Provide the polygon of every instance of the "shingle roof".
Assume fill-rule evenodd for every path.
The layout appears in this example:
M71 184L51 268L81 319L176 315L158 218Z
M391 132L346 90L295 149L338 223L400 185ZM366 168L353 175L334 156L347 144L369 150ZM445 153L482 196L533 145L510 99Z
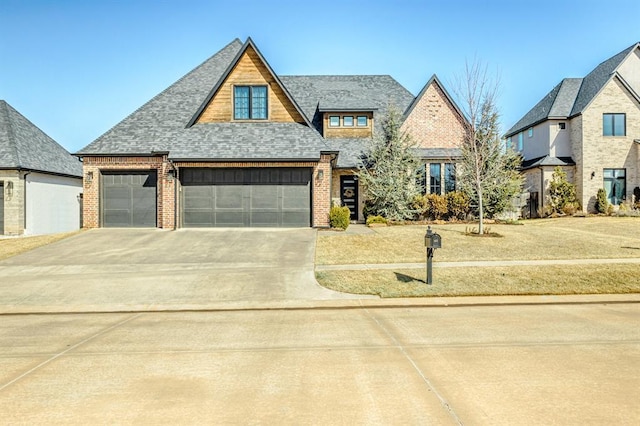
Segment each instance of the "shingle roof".
M12 107L5 101L0 99L0 169L22 169L78 177L82 177L82 165L78 159L70 154L60 145Z
M529 160L523 161L520 168L524 170L542 166L568 166L575 165L575 163L571 157L554 157L548 155L536 158Z
M353 110L374 111L376 116L384 116L388 109L389 105L393 105L403 112L409 107L415 96L389 75L317 75L315 76L280 76L280 80L287 88L309 119L320 132L322 128L322 116L318 109L329 110ZM377 119L376 126L380 124Z
M337 167L355 167L367 140L359 139L322 139L322 115L317 108L342 110L349 109L374 111L375 116L383 116L393 104L403 113L411 104L415 97L389 75L307 76L276 76L295 104L311 123L312 127L297 123L200 123L188 126L229 70L244 48L252 43L250 39L244 45L237 39L141 107L92 143L77 153L77 155L148 155L152 152L168 151L171 159L228 160L273 160L318 159L321 151L340 151ZM380 120L375 120L376 127L380 127Z
M600 64L584 78L567 78L555 87L537 104L506 132L505 137L509 137L525 129L550 118L569 118L582 113L589 104L602 88L606 84L629 53L640 45L636 43Z

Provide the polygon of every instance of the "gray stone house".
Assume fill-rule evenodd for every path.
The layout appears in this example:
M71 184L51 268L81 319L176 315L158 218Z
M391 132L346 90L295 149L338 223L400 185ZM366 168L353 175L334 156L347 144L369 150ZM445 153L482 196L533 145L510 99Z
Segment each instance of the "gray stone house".
M597 189L604 188L611 203L615 206L638 199L640 191L640 43L636 43L603 62L583 78L565 78L515 124L505 135L508 144L517 149L523 156L523 169L526 180L525 188L529 195L529 206L526 216L536 217L548 204L548 188L555 167L560 166L567 174L570 181L576 185L578 199L584 211L594 212Z
M81 228L82 165L78 159L70 154L60 145L3 100L0 100L0 235L33 235L71 231Z

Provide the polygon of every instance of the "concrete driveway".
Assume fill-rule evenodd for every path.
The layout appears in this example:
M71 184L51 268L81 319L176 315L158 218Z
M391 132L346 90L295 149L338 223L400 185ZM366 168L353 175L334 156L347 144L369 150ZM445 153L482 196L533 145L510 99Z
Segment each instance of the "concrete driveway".
M318 285L313 274L316 231L311 229L185 229L174 231L151 229L96 229L0 262L0 313L30 312L66 312L162 309L198 309L219 303L236 304L251 307L252 302L299 300L320 300L357 297L330 291Z

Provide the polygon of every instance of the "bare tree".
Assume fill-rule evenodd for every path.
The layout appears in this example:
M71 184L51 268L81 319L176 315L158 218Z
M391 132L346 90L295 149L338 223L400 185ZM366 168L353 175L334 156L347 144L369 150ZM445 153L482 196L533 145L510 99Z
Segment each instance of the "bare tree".
M496 99L499 85L497 78L490 78L486 66L477 60L470 64L467 61L464 74L457 77L454 89L461 102L461 107L467 119L464 137L461 148L462 158L460 165L460 187L469 196L472 206L476 208L479 220L479 235L484 233L484 218L487 211L491 215L499 214L507 207L513 197L521 191L522 178L518 170L521 163L520 157L513 149L504 147L500 140L499 131L499 114L496 104Z

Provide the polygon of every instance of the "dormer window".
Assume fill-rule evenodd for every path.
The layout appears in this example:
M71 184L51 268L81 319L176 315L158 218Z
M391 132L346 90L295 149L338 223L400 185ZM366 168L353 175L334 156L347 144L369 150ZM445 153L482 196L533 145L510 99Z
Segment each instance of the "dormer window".
M234 120L267 120L267 86L234 86Z
M558 129L561 130L565 130L566 128L566 123L564 122L559 122L558 125Z
M367 127L368 125L368 117L366 116L358 116L357 119L357 126L360 127Z
M354 117L352 116L344 116L343 119L343 126L346 127L353 127L354 125Z
M329 119L329 126L332 127L339 127L340 125L340 116L330 116Z

